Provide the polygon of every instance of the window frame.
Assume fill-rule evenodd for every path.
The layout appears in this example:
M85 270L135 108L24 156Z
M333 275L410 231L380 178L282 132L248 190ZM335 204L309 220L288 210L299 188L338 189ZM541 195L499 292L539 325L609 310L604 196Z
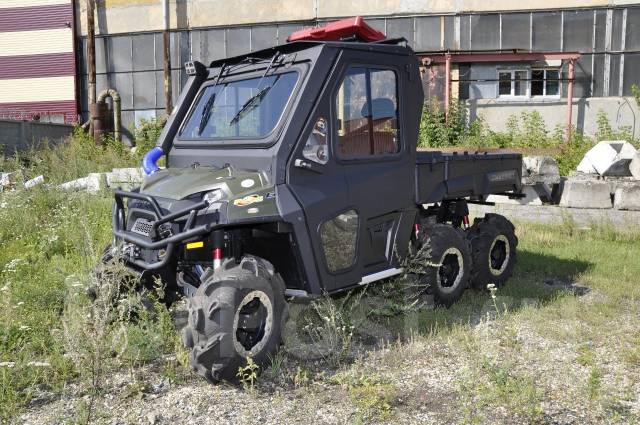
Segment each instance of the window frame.
M270 75L297 73L297 79L293 89L274 127L266 134L260 137L246 136L222 138L188 138L181 134L195 111L202 96L207 88L215 84L216 76L210 77L198 88L198 92L192 101L186 114L181 123L177 134L174 139L174 145L179 148L201 147L206 148L223 148L254 147L268 148L276 144L284 123L289 117L295 105L299 99L297 99L307 75L308 65L297 63L288 68L281 66L274 67ZM221 78L217 84L221 85L233 83L237 81L260 78L265 71L261 68L235 73Z
M543 71L543 80L542 78L543 86L543 95L535 95L531 94L531 99L559 99L561 95L562 91L561 81L561 69L554 67L531 67L531 74L535 71ZM547 82L548 84L547 73L549 71L554 71L558 73L558 93L554 95L547 94Z
M378 162L388 160L396 160L402 157L405 146L403 139L402 120L401 122L402 110L402 106L400 95L402 82L397 68L389 65L358 62L352 62L345 65L343 69L339 80L332 93L331 104L331 119L332 133L331 148L335 160L340 163L363 162ZM351 68L366 68L369 72L365 75L370 76L371 70L380 71L392 71L395 78L396 115L397 145L398 147L397 152L393 153L346 156L340 154L338 117L339 115L339 101L338 96L343 83ZM369 96L371 92L370 77L365 78L369 81L369 85L366 89Z
M530 69L517 67L518 68L497 68L497 98L503 100L521 100L530 98ZM516 83L515 74L517 72L525 72L526 75L525 80L518 80L524 82L525 86L525 95L515 95L515 81ZM506 95L500 94L500 73L510 73L510 94Z
M562 92L562 70L558 67L547 67L541 66L533 67L529 66L528 68L517 67L503 68L497 68L496 91L496 100L503 101L552 100L557 100L561 98ZM543 71L543 95L532 95L532 75L533 71ZM547 71L554 71L558 73L558 93L554 95L547 95ZM515 72L526 72L527 76L525 80L521 80L526 84L526 95L515 95ZM510 78L511 87L510 94L500 95L500 73L510 73L511 79Z

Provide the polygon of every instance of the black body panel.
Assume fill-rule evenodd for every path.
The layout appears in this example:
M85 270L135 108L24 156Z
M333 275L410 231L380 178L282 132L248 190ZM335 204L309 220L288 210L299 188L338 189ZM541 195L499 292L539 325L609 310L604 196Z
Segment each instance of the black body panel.
M512 191L518 194L521 189L522 155L513 153L447 153L428 151L430 152L418 152L415 169L415 178L416 184L415 201L418 205L439 202L443 200L471 197L479 198L491 194L499 194Z

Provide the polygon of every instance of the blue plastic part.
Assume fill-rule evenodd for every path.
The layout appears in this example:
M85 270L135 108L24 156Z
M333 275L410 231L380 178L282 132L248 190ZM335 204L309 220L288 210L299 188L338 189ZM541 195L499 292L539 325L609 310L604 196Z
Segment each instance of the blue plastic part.
M145 154L142 160L142 168L146 175L150 175L158 171L159 167L157 166L157 162L164 154L163 149L159 147L155 147Z

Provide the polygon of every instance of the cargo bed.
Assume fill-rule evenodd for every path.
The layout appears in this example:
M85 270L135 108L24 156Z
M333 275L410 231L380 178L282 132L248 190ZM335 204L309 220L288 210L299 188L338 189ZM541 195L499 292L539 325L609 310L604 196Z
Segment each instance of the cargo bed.
M418 151L416 162L416 203L425 204L467 197L481 199L491 194L520 193L521 188L522 160L522 155L514 153L472 153L462 152L445 153L438 151Z

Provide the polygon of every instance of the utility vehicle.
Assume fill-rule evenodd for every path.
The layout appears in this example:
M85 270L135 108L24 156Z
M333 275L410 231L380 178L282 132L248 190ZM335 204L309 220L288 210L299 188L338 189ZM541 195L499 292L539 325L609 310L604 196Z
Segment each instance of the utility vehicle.
M428 245L430 267L421 281L440 304L449 305L459 299L466 287L504 283L513 271L517 241L512 224L500 215L488 215L469 224L467 203L483 203L489 194L506 194L517 197L521 188L521 155L505 153L450 153L417 151L416 146L424 99L418 58L404 40L389 40L358 18L352 18L293 33L286 44L204 65L197 62L185 64L189 78L155 148L144 157L143 168L148 175L139 190L116 191L113 212L114 245L111 251L146 280L161 277L168 290L188 296L189 317L182 339L190 351L190 366L209 381L231 380L250 356L259 366L278 348L289 302L336 293L401 274L410 246ZM155 164L164 155L167 168L161 169Z

